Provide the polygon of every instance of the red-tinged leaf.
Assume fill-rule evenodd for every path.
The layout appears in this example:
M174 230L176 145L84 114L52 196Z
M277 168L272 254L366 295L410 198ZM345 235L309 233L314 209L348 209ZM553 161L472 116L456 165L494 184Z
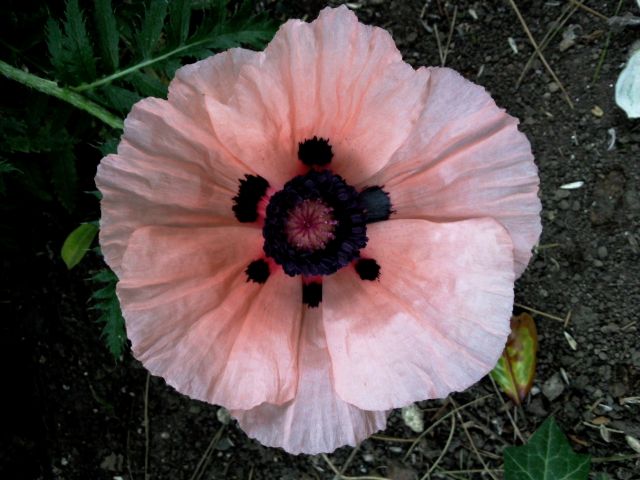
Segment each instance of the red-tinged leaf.
M502 355L491 374L492 378L499 384L502 389L516 404L520 405L532 387L535 374L538 344L537 333L534 320L530 315L525 313L511 318L511 332Z

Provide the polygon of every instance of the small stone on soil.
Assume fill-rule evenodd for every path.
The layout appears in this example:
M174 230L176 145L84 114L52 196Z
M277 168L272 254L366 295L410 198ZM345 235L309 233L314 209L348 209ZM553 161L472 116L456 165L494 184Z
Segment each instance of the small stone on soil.
M559 397L564 392L565 386L560 373L556 373L543 383L542 390L544 395L549 401L553 401Z

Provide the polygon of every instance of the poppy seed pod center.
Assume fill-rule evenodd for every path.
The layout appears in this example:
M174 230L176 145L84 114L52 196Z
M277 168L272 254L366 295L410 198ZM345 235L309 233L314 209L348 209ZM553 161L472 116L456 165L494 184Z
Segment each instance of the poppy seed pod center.
M320 199L305 199L291 210L285 222L285 228L288 240L293 245L299 249L305 251L314 251L325 247L329 241L335 238L334 232L337 222L333 217L333 210Z
M366 216L356 189L346 183L343 178L328 171L319 171L311 170L306 174L295 177L284 185L283 189L277 192L270 198L263 227L264 244L263 249L266 255L272 258L289 276L302 275L307 276L328 275L334 273L359 256L360 249L366 247Z

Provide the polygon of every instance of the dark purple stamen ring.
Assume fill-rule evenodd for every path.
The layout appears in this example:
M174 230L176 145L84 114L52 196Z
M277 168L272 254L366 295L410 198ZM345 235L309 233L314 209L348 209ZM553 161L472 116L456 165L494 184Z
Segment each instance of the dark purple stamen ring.
M266 209L266 216L263 229L264 241L263 251L284 269L289 276L299 275L310 276L333 274L359 256L360 249L364 248L367 242L366 231L366 217L360 202L358 192L339 176L327 171L312 171L294 178L285 184L284 188L272 196ZM301 249L291 242L287 227L287 221L298 206L308 200L319 200L331 210L334 223L331 237L323 247L315 250Z

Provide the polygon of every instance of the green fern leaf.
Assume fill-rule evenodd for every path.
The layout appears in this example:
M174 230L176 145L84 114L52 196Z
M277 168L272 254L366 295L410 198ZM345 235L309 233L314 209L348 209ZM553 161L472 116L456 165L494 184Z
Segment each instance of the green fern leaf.
M127 80L142 96L150 96L160 98L166 98L168 86L156 77L137 71L128 76Z
M102 155L106 156L110 154L115 154L117 151L117 147L120 141L120 137L109 137L98 147ZM99 201L102 197L99 191L94 191L90 194L98 194Z
M130 111L132 106L142 98L137 93L127 89L113 85L109 85L102 88L101 91L109 107L110 107L117 111L125 114Z
M93 49L86 27L83 12L79 9L78 0L68 0L66 8L64 26L68 49L71 55L70 61L77 65L84 78L88 79L92 79L96 77L96 68Z
M169 3L169 24L168 33L169 45L174 46L178 46L184 43L188 37L191 17L191 5L189 0L174 0Z
M59 25L56 21L49 17L46 24L46 29L47 45L51 63L58 74L59 73L65 70L65 60L63 52L63 35Z
M153 0L145 11L145 15L140 32L137 37L137 43L143 59L149 59L152 53L157 45L162 33L164 23L167 13L167 2L164 0Z
M99 41L99 45L103 59L107 64L109 68L113 71L117 70L119 66L119 35L116 18L112 7L111 0L96 0L94 15Z
M123 354L126 344L126 335L125 326L116 292L117 276L110 270L104 269L93 275L92 280L101 287L92 295L93 309L99 312L98 322L103 325L102 335L107 347L115 359L119 359Z

